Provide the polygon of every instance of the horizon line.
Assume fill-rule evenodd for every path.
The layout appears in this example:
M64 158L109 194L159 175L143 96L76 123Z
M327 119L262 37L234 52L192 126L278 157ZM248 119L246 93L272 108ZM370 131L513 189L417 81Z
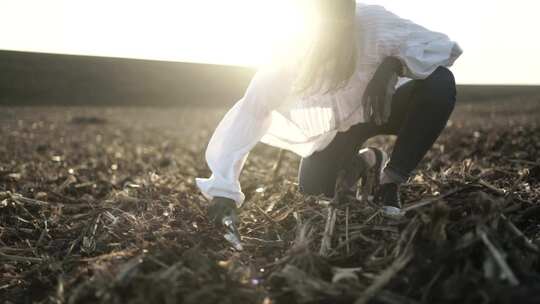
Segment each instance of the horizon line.
M141 61L160 62L177 63L222 66L236 67L257 70L258 66L254 64L229 63L225 62L215 62L192 60L177 60L169 58L145 57L146 58L131 56L117 56L81 53L65 53L46 51L33 51L18 49L8 49L0 48L0 52L10 52L34 54L69 56L103 58L133 60ZM540 82L536 83L500 82L459 82L458 80L457 85L468 85L491 86L540 86Z

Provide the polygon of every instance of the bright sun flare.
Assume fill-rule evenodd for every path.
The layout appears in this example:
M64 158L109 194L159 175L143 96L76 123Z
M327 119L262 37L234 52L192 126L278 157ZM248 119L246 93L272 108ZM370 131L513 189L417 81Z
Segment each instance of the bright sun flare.
M177 38L181 39L182 35L193 38L201 37L198 41L203 46L197 49L198 54L193 55L202 57L215 58L218 62L223 62L258 65L269 61L273 54L284 50L303 38L307 37L313 29L313 21L306 11L305 1L297 0L235 0L231 1L215 1L210 5L192 1L179 5L188 11L197 12L181 22L186 25L180 32ZM178 42L183 46L182 41Z
M312 19L305 9L305 0L261 0L197 1L182 1L158 2L151 8L138 2L108 2L101 5L87 4L82 7L80 3L74 4L66 3L66 18L70 18L67 23L77 26L63 28L69 32L66 40L78 45L84 45L88 36L94 36L92 41L98 40L100 45L87 45L88 51L99 49L108 48L107 53L128 54L132 57L249 65L259 65L268 61L277 50L281 51L294 41L306 36L313 27ZM127 12L121 18L113 13L123 9Z
M91 1L69 0L18 0L4 3L0 12L1 24L7 24L18 31L2 31L2 44L0 48L45 52L168 60L249 65L259 65L270 59L273 51L304 36L310 28L310 18L303 7L308 0L175 0L136 1L132 0L97 0Z
M299 39L312 29L312 23L305 21L301 3L309 0L94 0L0 0L0 49L39 52L195 62L249 65L257 66L269 60L273 51ZM538 21L535 15L540 6L536 1L524 0L515 0L515 5L507 5L507 1L500 0L490 1L474 1L458 0L451 2L412 0L408 1L390 0L363 0L367 2L382 4L402 16L430 28L447 34L462 45L465 53L454 68L462 83L539 83L537 72L540 68L540 61L536 55L540 49L540 42L529 37L535 37ZM502 16L507 16L509 22L500 22ZM459 16L459 23L454 17ZM440 11L447 12L441 16Z

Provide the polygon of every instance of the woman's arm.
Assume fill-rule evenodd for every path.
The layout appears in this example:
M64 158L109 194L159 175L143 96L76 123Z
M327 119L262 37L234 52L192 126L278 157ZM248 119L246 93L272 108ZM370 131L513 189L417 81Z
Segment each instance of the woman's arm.
M443 66L447 67L452 66L455 61L463 52L460 46L455 42L450 40L446 35L439 33L429 31L419 26L417 26L401 44L399 49L392 54L403 62L404 66L404 76L414 79L425 79L435 71L438 67Z
M208 178L196 178L196 184L206 198L222 197L234 200L239 207L245 199L239 181L239 176L249 152L253 148L266 132L271 122L271 111L279 105L286 95L287 84L278 70L261 70L256 73L244 95L226 114L217 127L209 142L205 156L212 175Z
M390 107L398 76L416 79L423 79L428 77L440 66L451 66L462 53L461 49L458 44L452 41L444 34L431 31L408 20L399 17L380 6L372 5L358 7L361 32L360 38L362 42L360 46L363 60L368 63L377 64L378 67L366 89L363 99L365 121L371 121L378 125L385 123L390 115Z
M379 66L369 83L364 93L362 101L364 106L364 110L365 120L374 122L377 125L381 125L387 122L390 116L392 99L398 79L402 75L404 67L401 61L395 57L386 57L382 63Z
M422 79L426 78L430 75L440 66L451 66L462 53L460 46L446 35L438 32L432 31L409 20L401 18L381 6L373 5L358 8L361 15L359 17L361 21L367 29L364 34L368 36L369 45L365 45L365 52L372 54L377 53L371 58L378 58L379 62L388 57L394 57L400 60L403 65L403 76L415 79Z

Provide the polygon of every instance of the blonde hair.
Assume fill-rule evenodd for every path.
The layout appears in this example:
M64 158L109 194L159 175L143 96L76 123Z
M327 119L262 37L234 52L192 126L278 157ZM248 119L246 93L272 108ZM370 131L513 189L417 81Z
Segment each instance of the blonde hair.
M299 94L304 95L319 93L324 90L324 94L336 91L346 86L354 72L356 67L356 41L354 28L355 24L355 11L356 5L354 0L313 0L317 28L307 48L305 55L300 64L300 69L294 85L294 91Z

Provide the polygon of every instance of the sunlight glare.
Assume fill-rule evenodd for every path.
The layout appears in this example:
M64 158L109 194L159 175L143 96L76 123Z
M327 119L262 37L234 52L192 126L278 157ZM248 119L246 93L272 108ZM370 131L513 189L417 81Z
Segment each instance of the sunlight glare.
M240 37L241 41L236 41L233 47L226 47L227 53L222 55L230 61L249 63L253 65L261 65L281 57L290 55L298 50L306 41L314 29L314 21L312 16L306 8L308 1L290 0L258 1L239 0L228 2L228 9L226 13L231 30L237 33L236 37Z
M19 0L6 3L0 14L1 23L9 24L13 28L17 28L18 32L0 30L6 48L42 52L180 61L246 65L257 66L269 61L279 53L287 53L290 47L309 35L309 31L313 29L312 18L306 8L310 0L209 0L205 1L183 0L155 0L151 5L146 1L118 0L114 1L104 0L87 1L77 0L51 0L46 3L34 0ZM55 15L39 14L51 7L56 7ZM27 10L33 6L36 10Z
M277 53L286 53L291 42L297 42L315 27L306 17L305 6L311 0L123 0L0 0L0 50L6 50L145 59L256 66L268 61ZM362 0L369 3L381 4L397 14L429 28L447 34L462 46L464 53L453 69L459 76L461 83L538 84L539 79L535 72L540 68L540 61L536 55L540 49L540 40L529 37L535 37L539 19L535 15L540 9L538 2L529 0L515 0L511 6L504 0L455 1L449 2L414 0ZM454 17L459 15L459 23Z
M191 61L258 66L268 62L277 56L282 56L308 37L314 27L312 16L307 8L309 0L262 0L198 1L187 0L183 1L160 1L153 8L139 2L108 2L101 5L77 3L73 4L67 3L69 12L63 15L71 18L67 24L83 24L81 36L81 26L73 27L73 31L66 40L84 44L87 36L92 36L96 39L101 40L100 45L87 45L88 53L97 48L111 48L111 52L120 54L131 53L134 57L178 60L179 55ZM129 12L121 18L125 21L119 24L115 19L119 17L110 12L121 11L129 6ZM100 17L99 23L92 20L81 21L85 16ZM123 48L133 44L139 45L136 50ZM119 36L123 40L130 43L118 43ZM160 30L169 35L166 38L161 35ZM145 37L145 41L140 41L141 36ZM156 50L156 45L162 47Z

